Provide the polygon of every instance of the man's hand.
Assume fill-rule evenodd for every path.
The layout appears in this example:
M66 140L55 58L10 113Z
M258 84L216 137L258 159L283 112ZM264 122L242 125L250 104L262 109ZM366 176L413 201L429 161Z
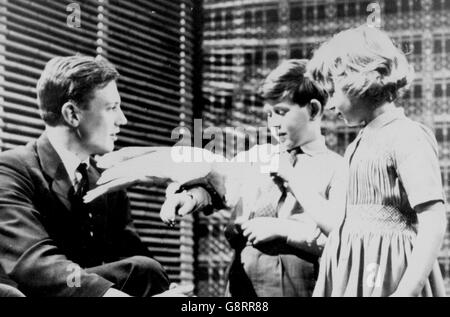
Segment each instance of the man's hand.
M271 241L277 239L286 238L283 226L283 220L281 219L269 217L257 217L241 223L241 227L243 231L243 235L247 238L248 241L254 245Z
M175 193L178 188L178 184L172 183L166 188L166 199L161 208L160 217L163 222L171 226L174 225L176 216L184 216L195 211L201 210L205 207L211 205L211 198L207 191L200 187L192 188L187 191L184 191L180 193Z
M155 295L152 297L191 297L193 296L194 286L192 285L177 285L176 283L172 283L170 286L169 290L166 291L160 294Z
M168 225L173 226L175 222L176 215L182 216L186 215L192 212L196 206L196 202L193 197L185 191L184 192L167 196L167 197L161 208L160 215L161 220Z

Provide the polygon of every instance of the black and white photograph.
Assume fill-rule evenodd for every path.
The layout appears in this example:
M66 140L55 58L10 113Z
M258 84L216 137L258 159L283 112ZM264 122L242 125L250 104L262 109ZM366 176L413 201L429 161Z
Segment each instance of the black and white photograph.
M173 299L168 311L215 314L221 312L274 312L280 307L275 298L320 297L450 297L450 0L0 0L0 297L153 297Z

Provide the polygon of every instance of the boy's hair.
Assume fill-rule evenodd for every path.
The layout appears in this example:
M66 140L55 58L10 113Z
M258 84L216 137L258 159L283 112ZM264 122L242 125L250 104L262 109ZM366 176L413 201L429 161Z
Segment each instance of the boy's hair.
M96 58L87 56L77 55L65 57L53 57L46 65L37 84L37 98L41 116L45 123L51 126L55 126L63 123L61 112L62 107L66 102L70 101L74 102L77 106L83 109L87 108L95 90L99 88L103 88L111 81L118 79L119 73L112 64L105 59L101 57Z
M304 106L309 103L312 99L316 99L324 106L328 99L327 91L317 83L313 81L310 77L305 76L308 60L304 59L291 59L283 62L269 74L263 83L260 89L261 96L268 101L278 102L286 99L300 106Z
M414 75L413 67L409 64L404 53L396 46L386 33L376 28L364 25L359 27L340 32L322 45L315 53L308 66L308 73L316 80L326 87L331 95L334 91L334 87L338 82L348 96L371 100L376 106L388 101L394 101L400 94L412 82Z

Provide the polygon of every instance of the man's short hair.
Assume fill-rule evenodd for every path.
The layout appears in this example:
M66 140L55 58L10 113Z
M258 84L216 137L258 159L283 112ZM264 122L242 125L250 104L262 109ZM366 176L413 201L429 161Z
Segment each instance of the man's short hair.
M118 79L119 74L113 65L104 58L100 57L95 58L89 56L76 55L65 57L53 57L46 65L37 84L37 98L41 116L45 123L51 126L55 126L62 123L61 107L70 100L83 110L87 108L95 90L99 88L103 88L111 81Z
M305 75L307 66L308 60L304 59L291 59L283 62L269 74L262 84L260 91L263 98L268 101L279 102L287 99L292 102L300 106L304 106L314 99L318 100L324 106L328 100L328 94L324 87Z

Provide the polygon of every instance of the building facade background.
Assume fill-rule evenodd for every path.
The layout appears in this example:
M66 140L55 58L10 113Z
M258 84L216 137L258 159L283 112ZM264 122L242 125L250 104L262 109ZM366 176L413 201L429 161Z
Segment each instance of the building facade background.
M380 4L381 27L389 33L403 49L416 70L416 79L409 92L397 103L405 108L406 114L434 129L439 144L442 178L447 196L450 200L450 0L389 0L379 1L345 0L204 0L203 68L204 126L247 127L263 126L265 122L261 100L257 93L261 80L281 61L290 58L310 58L315 47L338 31L366 23L371 13L367 7L372 3ZM200 217L199 222L203 229L199 234L199 255L196 269L200 294L209 295L222 294L226 276L225 263L230 257L229 245L218 234L227 222L226 216L217 215L212 221L206 217ZM342 154L358 131L348 128L329 113L325 119L323 131L329 147ZM448 229L439 259L448 291L450 291L450 233Z

